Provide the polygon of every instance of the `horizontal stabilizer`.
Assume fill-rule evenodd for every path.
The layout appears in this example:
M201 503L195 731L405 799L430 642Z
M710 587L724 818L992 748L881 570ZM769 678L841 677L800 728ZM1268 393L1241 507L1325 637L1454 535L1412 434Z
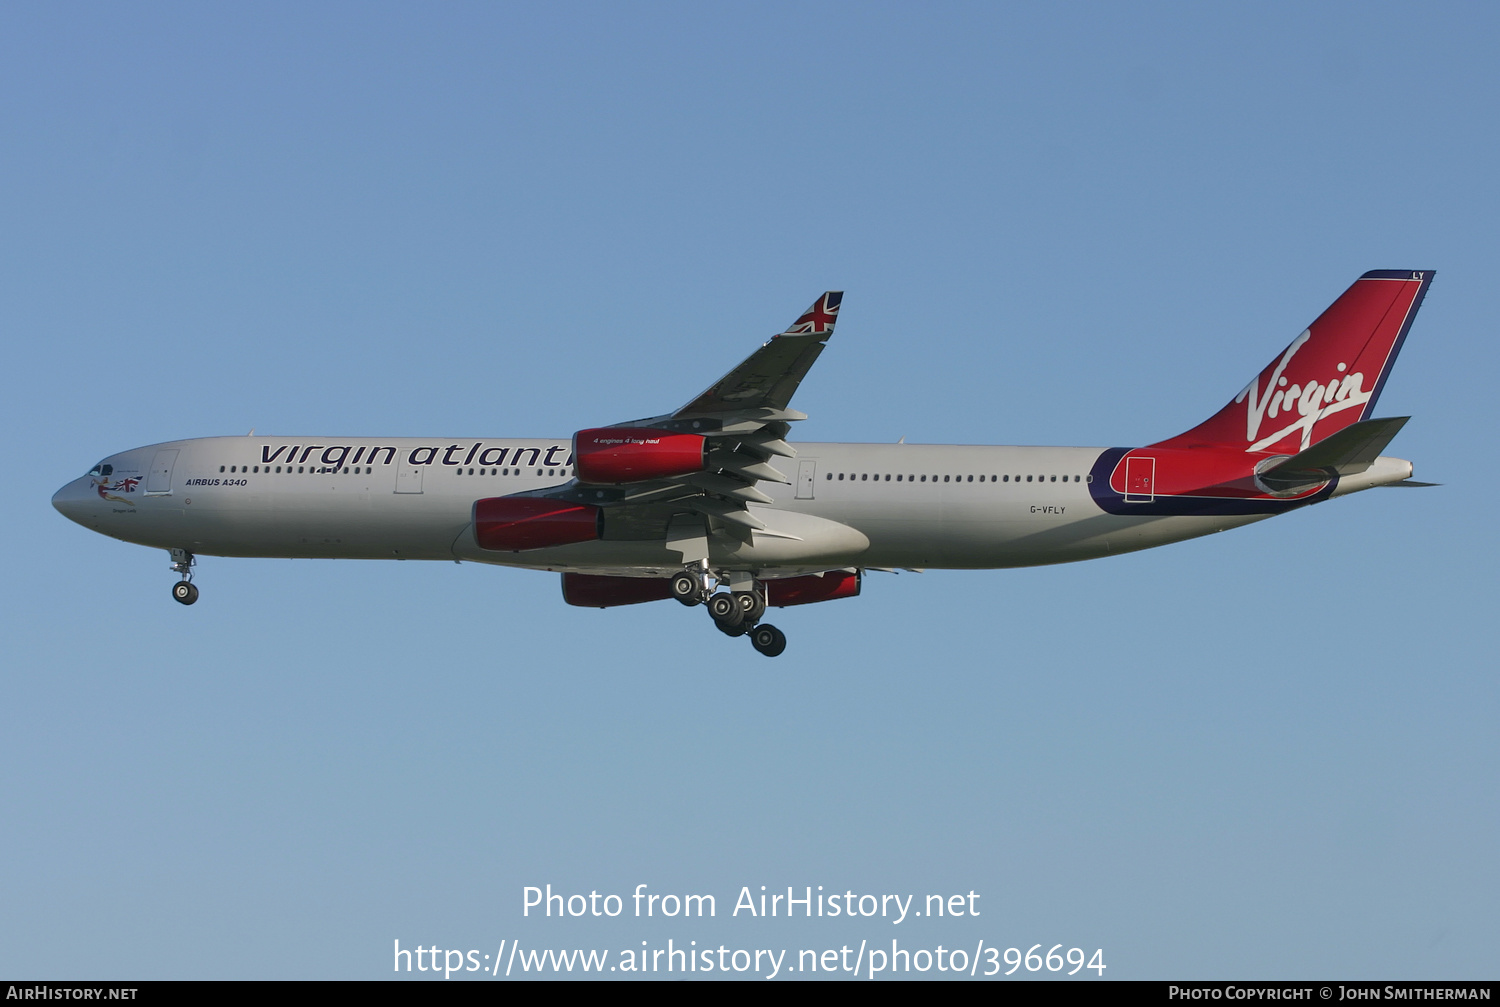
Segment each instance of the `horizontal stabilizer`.
M1351 424L1302 451L1258 473L1259 479L1274 490L1281 491L1326 480L1330 470L1340 476L1354 475L1368 469L1411 417L1396 417L1362 421Z

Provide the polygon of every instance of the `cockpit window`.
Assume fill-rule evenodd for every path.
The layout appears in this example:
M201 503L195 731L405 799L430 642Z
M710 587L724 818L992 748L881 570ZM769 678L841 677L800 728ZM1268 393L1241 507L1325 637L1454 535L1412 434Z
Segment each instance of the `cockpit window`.
M113 469L112 465L101 463L93 468L88 474L89 476L100 477L108 477L112 475Z

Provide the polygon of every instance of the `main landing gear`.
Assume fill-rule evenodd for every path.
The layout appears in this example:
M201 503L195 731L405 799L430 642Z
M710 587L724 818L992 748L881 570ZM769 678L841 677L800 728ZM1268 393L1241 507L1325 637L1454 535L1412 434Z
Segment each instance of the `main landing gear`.
M731 638L748 635L754 650L768 657L778 656L786 649L786 635L773 625L759 623L766 610L766 598L764 586L752 578L740 584L737 576L732 591L713 593L718 580L701 567L693 567L676 575L671 582L671 594L686 606L705 604L716 627Z
M182 549L171 549L170 553L173 561L171 569L180 575L181 579L172 587L172 595L175 600L184 605L192 605L198 600L199 590L192 582L191 568L195 565L196 561L192 553Z

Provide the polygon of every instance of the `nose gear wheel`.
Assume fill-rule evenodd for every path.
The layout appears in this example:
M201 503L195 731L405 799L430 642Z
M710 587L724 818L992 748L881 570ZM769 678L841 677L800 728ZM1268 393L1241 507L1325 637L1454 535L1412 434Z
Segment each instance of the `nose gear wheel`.
M180 575L181 579L172 588L172 595L175 600L184 605L192 605L198 600L199 590L192 582L192 568L196 563L195 557L187 549L170 549L171 557L173 561L171 569Z

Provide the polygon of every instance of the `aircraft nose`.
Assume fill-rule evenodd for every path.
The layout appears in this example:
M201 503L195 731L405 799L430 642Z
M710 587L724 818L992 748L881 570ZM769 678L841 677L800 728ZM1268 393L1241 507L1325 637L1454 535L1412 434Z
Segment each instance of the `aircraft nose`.
M83 523L87 514L90 500L86 479L75 479L62 487L52 496L52 505L64 516L76 522Z

